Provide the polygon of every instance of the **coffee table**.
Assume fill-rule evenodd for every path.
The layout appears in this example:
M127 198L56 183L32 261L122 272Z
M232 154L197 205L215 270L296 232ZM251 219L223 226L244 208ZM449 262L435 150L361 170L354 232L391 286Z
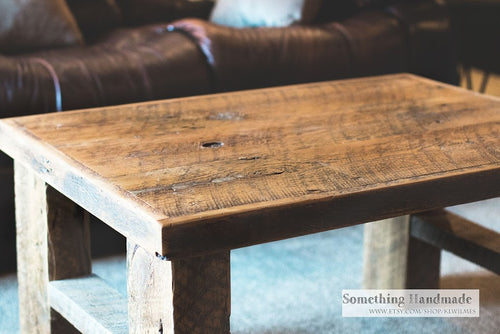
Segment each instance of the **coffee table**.
M51 309L56 310L82 332L228 333L230 310L230 250L236 248L500 196L500 100L407 74L393 75L256 90L7 119L0 121L0 148L15 159L18 262L21 332L69 332L66 321ZM128 296L122 297L91 272L87 211L92 213L127 238ZM400 228L397 235L400 245L408 242L408 231Z

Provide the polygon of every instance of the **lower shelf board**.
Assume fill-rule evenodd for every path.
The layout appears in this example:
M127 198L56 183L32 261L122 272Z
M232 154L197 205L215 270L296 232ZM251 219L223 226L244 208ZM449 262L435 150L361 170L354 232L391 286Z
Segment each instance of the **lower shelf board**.
M128 333L128 320L127 299L110 286L103 280L99 277L94 275L84 277L64 280L51 281L49 285L49 296L51 307L59 313L81 332L86 333Z

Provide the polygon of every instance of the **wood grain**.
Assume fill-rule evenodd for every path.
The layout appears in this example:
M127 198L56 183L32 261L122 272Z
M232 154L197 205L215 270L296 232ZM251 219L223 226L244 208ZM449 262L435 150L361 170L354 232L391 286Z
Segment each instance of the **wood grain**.
M128 323L127 298L122 296L102 279L95 275L85 277L53 281L49 283L49 296L51 306L73 324L77 329L83 333L94 333L105 334L118 333L123 334L128 333Z
M205 334L218 334L229 333L230 301L230 260L229 251L199 257L187 258L180 260L169 261L149 253L139 246L128 242L127 251L129 326L131 333L148 333Z
M16 208L17 252L19 296L20 333L50 333L50 309L47 288L49 281L47 227L47 215L45 191L45 184L26 168L15 161L15 178Z
M407 268L408 254L409 232L409 216L398 217L370 223L364 226L364 243L363 266L363 288L368 289L405 289L407 285Z
M49 256L49 280L58 280L75 277L86 276L92 272L91 265L89 218L88 213L50 186L46 186L47 209L49 228L48 238Z
M440 285L441 248L436 247L428 243L422 241L410 235L408 247L408 257L406 267L406 289L439 289Z
M91 272L90 246L88 220L88 215L84 214L83 210L39 179L32 171L16 161L15 170L16 215L19 297L20 320L22 333L71 333L77 331L55 312L51 311L49 304L48 285L50 280L60 279L85 275Z
M43 179L120 232L149 251L173 258L244 246L456 204L500 196L500 100L405 74L203 96L38 116L31 116L0 121L0 147L13 157L31 165Z
M468 260L484 267L500 275L500 233L477 224L450 212L445 210L436 210L431 212L427 212L416 215L412 218L411 233L414 237L428 244L448 251Z
M174 325L175 333L209 334L230 333L231 294L230 281L230 251L224 251L219 253L196 257L177 259L172 261L174 313Z
M412 236L410 230L413 217L407 216L402 216L370 223L364 226L364 252L363 275L363 288L368 289L439 289L440 261L441 249L417 239Z

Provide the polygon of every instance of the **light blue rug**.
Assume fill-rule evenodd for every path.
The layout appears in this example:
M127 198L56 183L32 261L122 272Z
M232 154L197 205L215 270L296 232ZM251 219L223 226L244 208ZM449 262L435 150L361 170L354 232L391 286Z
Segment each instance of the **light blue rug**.
M232 304L231 329L233 334L268 333L284 334L307 333L315 334L326 333L395 333L424 334L428 333L453 334L461 333L494 334L500 333L500 277L447 253L443 253L441 288L480 289L481 307L481 318L341 318L341 289L361 289L363 226L356 226L307 236L235 250L231 254ZM18 318L17 284L15 275L0 277L0 333L15 333L19 331ZM126 293L125 268L125 257L115 257L94 261L94 271L122 293ZM455 211L467 214L471 218L482 220L487 224L500 228L500 200L493 200L466 206L456 207Z

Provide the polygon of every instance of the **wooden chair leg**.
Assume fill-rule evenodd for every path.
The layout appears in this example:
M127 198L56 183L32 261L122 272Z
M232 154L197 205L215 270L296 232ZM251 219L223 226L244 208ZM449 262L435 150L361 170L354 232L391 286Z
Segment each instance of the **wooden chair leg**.
M89 235L88 216L83 210L49 186L35 175L31 170L16 162L15 170L17 250L20 315L20 325L21 333L71 333L76 331L71 325L50 308L48 289L49 281L59 279L83 276L91 273L90 239Z
M230 252L226 251L215 254L169 261L149 253L139 246L129 241L127 245L127 257L129 312L129 327L130 333L173 333L177 334L186 333L229 333L230 301Z
M370 223L365 225L364 234L364 262L363 287L367 289L385 289L438 288L439 284L440 258L440 249L420 241L410 236L410 216L403 216Z

